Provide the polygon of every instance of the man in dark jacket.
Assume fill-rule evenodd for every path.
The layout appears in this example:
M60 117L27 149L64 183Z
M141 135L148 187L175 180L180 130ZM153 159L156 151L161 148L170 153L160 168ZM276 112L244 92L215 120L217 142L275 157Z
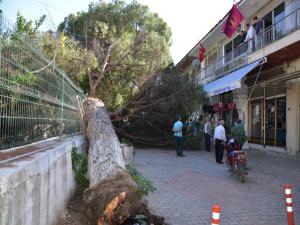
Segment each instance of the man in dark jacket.
M262 37L260 33L261 32L263 28L263 24L262 20L260 20L256 15L253 19L253 26L256 32L256 48L260 48L262 43Z
M211 132L211 123L210 119L207 119L207 120L204 126L204 130L205 142L206 151L209 152L210 152L210 148Z
M263 23L256 15L253 19L253 27L255 28L256 34L257 35L262 31Z

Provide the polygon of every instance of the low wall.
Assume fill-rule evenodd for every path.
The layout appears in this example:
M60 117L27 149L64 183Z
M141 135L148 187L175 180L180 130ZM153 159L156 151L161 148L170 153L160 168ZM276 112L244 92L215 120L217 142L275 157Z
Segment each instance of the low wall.
M72 169L71 150L74 143L80 150L85 149L86 141L83 136L79 135L78 136L66 138L63 142L59 142L45 150L0 166L0 225L54 225L66 207L69 200L72 196L75 190L75 184Z

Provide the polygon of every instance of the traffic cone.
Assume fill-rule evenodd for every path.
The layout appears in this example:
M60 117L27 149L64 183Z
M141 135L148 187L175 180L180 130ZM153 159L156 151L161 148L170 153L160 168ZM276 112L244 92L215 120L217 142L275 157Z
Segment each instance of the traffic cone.
M219 225L220 213L220 206L218 205L214 205L213 208L212 216L212 220L211 225Z
M284 185L285 193L286 203L287 211L288 225L295 225L294 218L293 206L292 199L292 189L290 184L286 184Z

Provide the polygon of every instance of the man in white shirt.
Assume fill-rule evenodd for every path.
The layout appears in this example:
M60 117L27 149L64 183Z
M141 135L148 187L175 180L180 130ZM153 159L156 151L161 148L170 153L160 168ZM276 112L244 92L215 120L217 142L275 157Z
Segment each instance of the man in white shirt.
M224 149L224 145L226 141L227 141L226 136L224 125L224 120L220 119L219 121L219 125L215 128L214 134L215 146L215 152L216 162L222 164L223 164L222 160L223 160Z
M252 27L254 26L250 24L246 24L248 31L247 29L247 34L245 40L245 42L248 42L248 50L250 51L254 51L255 49L255 42L254 44L255 40L256 31L254 27Z

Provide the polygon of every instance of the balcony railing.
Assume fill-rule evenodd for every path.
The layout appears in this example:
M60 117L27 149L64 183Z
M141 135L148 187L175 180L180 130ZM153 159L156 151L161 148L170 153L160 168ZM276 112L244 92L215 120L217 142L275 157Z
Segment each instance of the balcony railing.
M223 75L239 68L247 64L248 62L248 55L249 55L258 50L265 47L270 44L279 39L300 28L300 9L298 9L293 12L279 21L264 30L255 37L255 39L249 41L236 48L231 52L227 54L213 63L207 66L205 70L201 71L201 80L211 76L217 78Z

